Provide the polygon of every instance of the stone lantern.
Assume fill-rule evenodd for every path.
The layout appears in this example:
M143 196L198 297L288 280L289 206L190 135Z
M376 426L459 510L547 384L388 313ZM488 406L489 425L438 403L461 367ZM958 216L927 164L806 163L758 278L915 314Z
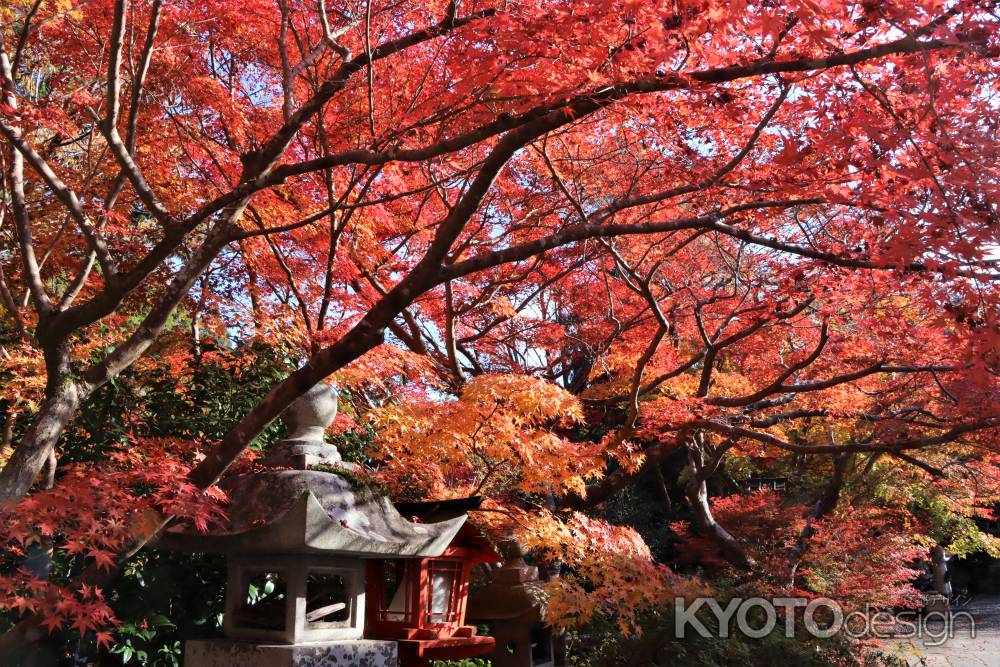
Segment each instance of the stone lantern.
M492 579L489 584L471 593L468 605L469 622L484 623L489 627L491 636L495 639L496 647L489 657L493 667L552 667L558 664L551 629L544 624L541 617L542 599L538 568L527 564L518 544L512 540L503 544L506 557L503 566L492 571Z
M465 514L440 522L418 524L403 518L389 501L351 483L354 465L343 461L335 447L325 442L322 435L336 415L337 403L333 388L319 384L288 408L282 416L290 434L265 456L266 471L230 477L219 483L230 499L228 527L205 534L183 527L168 528L159 539L159 547L187 551L227 554L228 573L224 621L225 640L187 641L184 663L190 667L254 665L307 667L311 665L378 667L397 665L396 642L364 639L366 558L422 559L442 555L465 524ZM325 470L309 469L320 464Z

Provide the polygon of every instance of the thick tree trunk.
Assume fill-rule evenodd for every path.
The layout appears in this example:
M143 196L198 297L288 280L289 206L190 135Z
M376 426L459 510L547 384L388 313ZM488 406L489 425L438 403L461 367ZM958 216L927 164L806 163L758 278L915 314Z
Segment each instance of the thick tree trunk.
M716 543L725 559L732 564L744 570L751 570L756 566L756 562L748 555L738 539L715 520L709 505L706 481L694 479L687 484L685 490L688 501L693 513L694 522L698 531Z
M25 495L50 458L65 427L73 418L82 401L100 386L117 376L146 352L178 305L228 240L226 228L221 226L213 230L191 260L171 280L162 299L149 311L142 323L131 335L100 362L81 374L81 380L74 379L74 370L71 364L65 322L50 318L39 325L39 337L44 346L47 379L46 398L38 414L0 474L0 502L18 499Z
M38 414L17 445L0 474L0 503L19 499L27 493L33 483L46 466L51 466L51 461L55 453L55 447L65 427L73 418L82 398L78 386L73 382L67 381L51 392L42 404Z
M11 455L0 474L0 503L16 500L25 495L43 470L48 469L47 476L54 476L56 445L67 424L72 420L85 395L81 384L73 378L68 346L63 339L50 339L44 348L47 382L44 399L37 414Z
M706 459L705 451L707 446L702 432L695 432L688 447L688 455L691 473L691 478L685 486L685 495L692 510L694 523L698 531L716 543L725 559L736 567L745 570L753 570L757 564L749 555L739 540L715 520L708 501L707 481L717 470L726 451L732 446L732 442L723 443Z

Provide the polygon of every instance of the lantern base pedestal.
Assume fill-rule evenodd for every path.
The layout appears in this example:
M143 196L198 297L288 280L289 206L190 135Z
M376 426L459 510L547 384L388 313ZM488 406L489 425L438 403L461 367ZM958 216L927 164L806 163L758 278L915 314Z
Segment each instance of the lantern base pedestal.
M232 667L238 665L242 667L398 667L397 642L364 639L295 645L262 644L224 639L192 640L185 642L185 667Z

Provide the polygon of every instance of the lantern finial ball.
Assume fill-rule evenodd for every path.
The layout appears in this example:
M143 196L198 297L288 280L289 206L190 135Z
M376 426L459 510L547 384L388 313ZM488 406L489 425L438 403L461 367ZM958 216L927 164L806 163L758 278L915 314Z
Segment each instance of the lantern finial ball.
M288 432L287 440L323 441L325 431L333 422L338 412L337 393L333 386L322 382L317 384L294 402L282 413L282 419L287 426Z

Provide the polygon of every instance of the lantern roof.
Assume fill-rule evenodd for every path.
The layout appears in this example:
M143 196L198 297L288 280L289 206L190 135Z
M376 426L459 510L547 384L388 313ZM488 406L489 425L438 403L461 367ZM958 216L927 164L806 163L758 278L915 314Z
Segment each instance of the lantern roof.
M282 416L290 436L276 445L263 461L267 465L293 468L269 470L226 478L219 485L230 497L227 525L202 534L183 524L164 530L156 542L159 547L184 551L236 554L310 554L378 558L433 558L441 555L460 532L468 517L462 512L454 512L434 522L414 522L404 518L387 497L377 495L366 488L356 488L349 478L356 469L354 465L341 460L336 448L323 440L323 433L336 416L336 397L333 387L318 384L289 407ZM319 464L343 474L308 468Z
M355 490L347 479L337 474L308 470L280 470L238 476L220 484L231 498L228 526L206 534L181 526L165 530L158 543L161 547L187 551L227 553L318 554L389 558L427 558L441 555L458 534L467 519L465 515L434 523L415 523L403 518L387 497L375 495L365 489Z
M467 512L479 509L483 499L479 496L462 498L396 503L395 506L402 515L426 525L434 525L451 520L457 517L467 517ZM457 549L464 549L466 556L476 562L487 563L495 563L500 561L498 554L488 538L476 527L470 523L465 523L458 532L451 546Z
M423 522L441 521L463 515L467 512L479 509L483 500L481 496L452 499L405 502L398 502L394 505L402 515L416 518Z

